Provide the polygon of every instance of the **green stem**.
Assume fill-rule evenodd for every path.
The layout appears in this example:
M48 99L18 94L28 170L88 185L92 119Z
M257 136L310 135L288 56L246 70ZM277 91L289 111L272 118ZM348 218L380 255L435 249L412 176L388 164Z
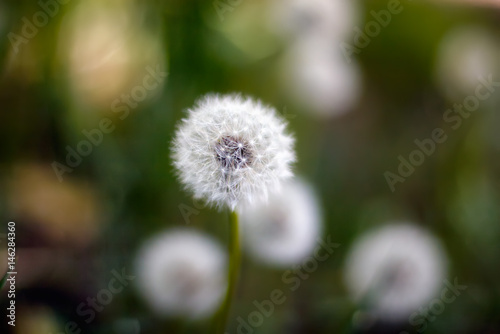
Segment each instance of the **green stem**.
M224 333L229 314L232 299L234 294L239 273L241 255L240 248L238 214L232 210L229 215L229 238L228 247L229 257L228 280L228 284L225 298L216 316L217 329L216 333L220 334Z

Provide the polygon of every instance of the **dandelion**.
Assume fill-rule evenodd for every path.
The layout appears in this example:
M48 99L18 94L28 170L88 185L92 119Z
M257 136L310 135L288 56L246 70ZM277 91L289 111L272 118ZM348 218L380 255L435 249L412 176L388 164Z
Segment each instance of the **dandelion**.
M294 36L301 37L320 34L333 40L340 40L347 36L353 29L359 19L359 11L355 0L274 0L274 4L271 13L272 21L277 31Z
M136 259L137 279L139 290L149 304L159 315L180 316L195 319L203 318L212 314L220 303L226 287L225 275L226 265L226 256L217 243L211 239L195 232L184 230L175 230L162 233L145 243L139 251Z
M233 210L240 204L246 204L266 197L269 192L279 187L282 181L292 176L290 164L294 161L293 138L285 132L286 124L273 108L264 106L261 102L235 95L220 96L216 95L208 95L198 101L196 106L188 111L188 118L183 120L177 131L173 146L173 160L181 181L189 191L194 193L195 198L204 199L210 204L220 207L226 206Z
M479 82L480 77L487 78L491 75L496 75L499 69L497 64L500 53L500 49L497 47L498 43L495 39L489 32L477 27L460 27L448 33L444 38L438 51L436 66L436 80L441 90L447 97L455 99L468 95L474 94Z
M179 176L186 189L193 192L194 196L220 208L225 206L230 209L229 222L229 241L228 246L229 256L228 285L224 301L215 319L217 332L222 333L229 313L231 299L235 289L240 263L240 249L238 216L235 209L266 198L269 193L279 189L282 181L292 177L291 164L295 159L293 148L293 138L285 132L286 125L283 119L279 117L274 109L250 98L237 95L208 95L198 101L195 107L187 111L189 115L182 122L177 131L173 144L173 160Z
M286 51L283 60L281 79L284 90L295 104L321 117L335 116L347 112L354 106L360 95L361 89L361 77L358 65L350 59L346 60L341 50L337 46L350 39L359 18L359 11L355 1L351 0L275 0L274 20L284 33L290 36L293 43Z
M345 282L355 300L360 303L366 303L376 315L387 320L394 321L403 319L430 300L435 294L445 276L447 264L446 258L440 242L425 230L411 224L402 224L385 226L360 238L353 246L346 260Z
M280 192L273 193L270 197L268 202L261 202L249 209L242 211L241 216L244 233L242 235L245 241L245 245L256 258L269 264L281 265L286 266L298 263L311 253L314 248L321 229L321 214L317 199L310 185L301 180L293 179L285 184Z
M328 117L342 114L350 110L356 103L361 93L361 71L355 62L347 63L338 49L336 49L321 37L301 40L295 43L293 47L288 51L284 60L282 80L287 93L295 103L321 117Z

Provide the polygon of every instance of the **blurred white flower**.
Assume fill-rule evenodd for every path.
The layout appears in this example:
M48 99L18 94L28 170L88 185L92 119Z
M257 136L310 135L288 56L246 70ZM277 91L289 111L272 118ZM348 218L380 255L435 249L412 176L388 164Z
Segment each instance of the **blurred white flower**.
M341 40L352 31L359 20L359 12L355 0L274 0L271 13L271 21L274 29L282 34L298 37L319 34L328 37L332 40Z
M219 245L209 238L195 232L184 230L174 230L157 235L143 245L139 251L136 260L136 268L138 288L145 299L158 314L172 316L181 316L193 319L207 317L213 313L221 301L226 288L226 257Z
M321 38L308 38L297 42L289 51L284 61L282 78L284 86L291 99L305 109L323 117L340 115L350 110L354 106L361 94L361 71L355 62L348 63L337 49L325 40Z
M237 95L208 95L199 100L194 108L188 110L189 116L182 121L177 131L173 144L173 160L181 181L188 190L194 193L195 198L204 198L208 203L221 207L225 205L234 210L237 205L251 202L266 197L269 192L279 188L281 181L292 176L291 164L295 159L293 148L293 137L285 132L286 125L284 120L278 116L274 109L250 98L243 98Z
M285 183L280 191L272 194L267 202L261 202L249 208L244 208L241 213L243 243L255 257L269 264L286 266L301 262L313 251L321 230L321 214L318 201L311 187L301 180L294 179Z
M497 61L500 57L500 49L496 40L489 32L477 27L461 27L453 30L446 35L441 43L437 56L436 71L436 79L440 89L448 97L454 99L461 98L465 95L470 95L475 93L475 89L479 84L479 77L487 78L490 75L496 76L500 68Z
M361 303L366 303L377 316L389 320L403 320L413 312L433 298L442 283L447 271L447 260L440 242L428 232L416 226L408 224L387 225L363 236L356 241L346 259L345 282L355 300Z

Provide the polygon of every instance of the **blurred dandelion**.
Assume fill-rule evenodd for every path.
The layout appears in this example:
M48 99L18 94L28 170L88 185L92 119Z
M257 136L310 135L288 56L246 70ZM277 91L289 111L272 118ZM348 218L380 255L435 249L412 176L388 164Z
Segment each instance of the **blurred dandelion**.
M491 75L495 76L500 70L498 65L498 61L500 54L500 49L496 40L488 31L478 27L460 27L449 32L444 38L439 48L437 56L435 74L437 83L445 96L452 99L464 98L463 96L474 94L479 82L480 77L487 78Z
M355 1L351 0L273 0L273 5L271 11L271 16L274 30L286 36L290 36L294 39L316 35L321 35L332 40L343 39L354 27L359 20L359 10Z
M276 0L274 13L276 29L293 42L285 51L279 76L286 94L293 102L314 115L321 117L328 117L342 114L350 110L355 104L361 94L361 74L357 63L345 59L338 46L345 40L350 38L359 19L359 10L356 1L338 0L315 0L311 1L301 0Z
M440 242L428 232L414 225L408 224L392 224L378 229L363 236L356 241L346 259L345 282L352 296L358 303L366 305L376 316L391 321L402 320L431 299L438 290L447 272L447 260Z
M339 51L322 38L310 38L296 42L285 57L282 78L283 84L290 98L296 103L317 116L326 117L343 114L351 109L357 101L361 93L361 72L356 62L347 63Z
M311 253L315 246L321 230L321 214L318 201L310 185L300 179L294 179L285 183L281 190L272 194L268 201L262 201L248 209L241 212L242 226L243 231L242 236L248 249L256 258L269 264L286 266L300 262Z
M225 288L226 256L218 244L208 237L189 230L175 230L158 234L144 244L137 254L136 263L138 289L150 306L160 315L179 316L194 319L210 316L221 302Z

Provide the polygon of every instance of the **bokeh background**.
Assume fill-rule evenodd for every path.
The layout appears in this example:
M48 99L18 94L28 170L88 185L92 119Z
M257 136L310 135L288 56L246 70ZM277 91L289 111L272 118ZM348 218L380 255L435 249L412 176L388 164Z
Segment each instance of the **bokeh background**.
M402 10L363 47L348 58L342 51L343 42L355 46L356 29L374 20L371 11L387 10L388 0L349 1L350 12L332 11L320 1L243 0L239 1L103 0L44 2L12 0L0 0L0 200L2 267L4 271L7 222L16 221L17 272L16 291L16 327L8 326L4 315L0 324L1 333L70 333L64 325L75 320L81 333L208 333L207 320L189 321L156 316L131 283L88 324L75 312L78 305L107 285L114 270L133 273L136 251L147 238L172 227L188 227L204 232L224 245L227 241L227 214L195 203L175 178L169 145L182 112L204 94L240 92L274 106L289 123L289 130L295 134L298 161L293 170L313 186L323 213L323 233L341 246L292 293L281 278L286 268L275 268L245 255L227 333L237 333L237 316L245 317L255 309L252 301L266 299L274 288L286 291L286 300L254 333L416 333L416 328L404 320L394 324L370 316L350 298L343 279L346 256L353 242L367 231L388 221L410 221L432 232L443 243L448 259L448 278L466 284L468 289L429 324L426 333L500 333L500 144L498 111L500 90L494 92L454 131L443 119L444 112L474 92L479 74L499 79L500 6L493 1L401 1ZM397 171L400 155L406 158L417 148L413 140L430 138L434 128L444 128L448 139L392 191L383 173ZM86 134L100 128L106 129L90 148L81 146ZM90 154L67 162L67 154L78 147ZM0 295L3 313L8 302L5 287ZM145 89L144 77L154 78Z

